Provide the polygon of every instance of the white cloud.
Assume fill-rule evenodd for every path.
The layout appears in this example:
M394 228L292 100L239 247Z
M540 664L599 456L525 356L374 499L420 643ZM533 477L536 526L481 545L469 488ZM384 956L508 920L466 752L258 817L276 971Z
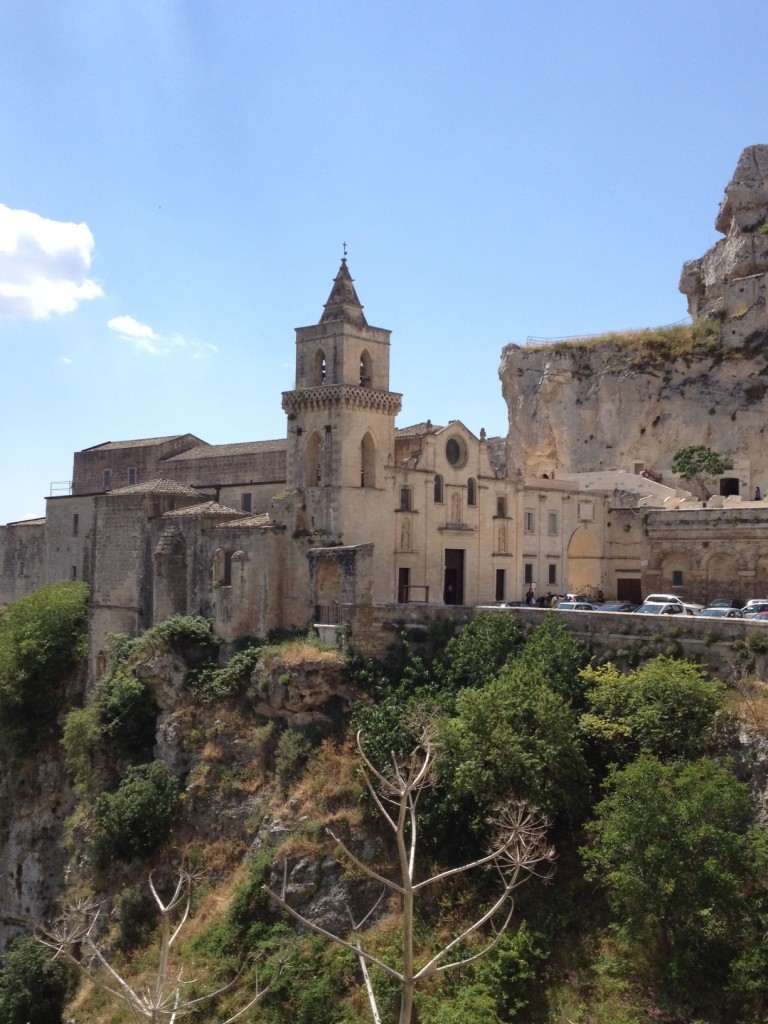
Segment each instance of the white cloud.
M218 348L213 344L189 340L177 333L166 336L157 334L150 326L141 323L128 314L110 319L106 325L118 334L122 340L133 345L136 350L153 355L167 355L175 351L183 350L190 358L197 359L208 353L218 353Z
M0 316L10 316L28 319L45 319L56 313L61 314L74 311L80 302L96 298L103 294L101 287L87 276L91 263L94 239L88 225L50 220L32 212L12 209L0 203Z

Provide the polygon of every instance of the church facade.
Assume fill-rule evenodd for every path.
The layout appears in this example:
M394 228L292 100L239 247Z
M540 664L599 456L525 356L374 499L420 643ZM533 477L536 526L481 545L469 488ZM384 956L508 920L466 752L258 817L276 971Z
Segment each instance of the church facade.
M402 396L390 389L390 332L368 324L344 258L318 324L296 329L295 387L282 395L287 434L281 439L212 446L193 434L98 444L75 454L71 494L48 498L45 519L0 526L0 601L12 600L47 582L74 577L89 582L93 666L108 634L136 632L176 613L208 615L225 641L274 629L344 622L344 608L379 605L476 606L570 591L626 596L640 592L640 526L636 508L640 500L660 503L669 490L630 474L598 474L599 478L527 478L503 439L476 435L457 418L442 426L425 422L397 429Z

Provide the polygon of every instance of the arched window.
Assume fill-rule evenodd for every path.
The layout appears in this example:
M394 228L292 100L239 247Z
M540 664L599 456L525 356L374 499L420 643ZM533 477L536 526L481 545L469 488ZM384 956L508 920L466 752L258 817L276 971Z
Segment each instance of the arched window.
M318 349L315 355L313 374L313 386L319 386L326 383L327 367L325 355L322 349Z
M476 486L476 482L474 478L469 478L467 482L467 502L468 506L475 506L477 503Z
M444 499L443 478L441 474L436 474L434 480L434 503L443 503Z
M361 386L371 386L372 374L372 360L370 354L366 349L361 353L360 360L360 375L359 382Z
M374 488L376 485L375 475L376 463L376 447L372 436L369 432L365 434L361 443L361 487Z
M319 433L313 433L309 438L307 442L305 461L305 487L312 487L319 486L321 482L322 443Z

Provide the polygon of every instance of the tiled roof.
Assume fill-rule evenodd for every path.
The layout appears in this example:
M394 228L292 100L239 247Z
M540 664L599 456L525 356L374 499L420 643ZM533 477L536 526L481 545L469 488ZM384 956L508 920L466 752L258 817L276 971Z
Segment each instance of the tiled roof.
M114 489L106 493L113 495L137 494L147 493L184 495L198 497L205 497L202 492L187 485L163 478L156 478L143 482Z
M267 452L278 452L287 450L287 439L277 439L269 440L216 445L207 445L193 448L164 460L165 462L215 458L236 455L246 455Z
M83 450L86 451L127 449L131 448L155 446L188 436L197 441L202 440L190 435L183 434L181 435L172 435L161 437L149 438L112 442L107 442L93 446Z
M15 527L22 526L36 526L45 525L46 521L45 517L40 518L11 522L6 525Z
M432 424L430 420L403 428L396 429L396 437L401 438L418 436L439 431L445 428Z
M203 503L165 512L162 518L178 518L182 517L195 518L202 518L221 517L241 519L250 515L214 501L208 501Z
M239 519L235 522L223 523L217 524L216 529L225 529L230 527L234 527L238 529L245 528L257 528L272 527L275 525L267 512L255 515L251 515L245 518Z

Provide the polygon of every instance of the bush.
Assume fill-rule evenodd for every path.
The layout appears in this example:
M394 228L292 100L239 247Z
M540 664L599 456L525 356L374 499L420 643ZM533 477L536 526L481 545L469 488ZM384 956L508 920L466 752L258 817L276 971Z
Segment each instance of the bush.
M132 760L141 760L151 751L154 743L158 706L147 684L131 675L118 673L100 687L96 698L101 729L104 739L111 744L117 744L124 756Z
M505 613L490 612L477 615L459 634L448 641L441 659L442 670L437 673L441 683L453 689L482 686L491 680L503 666L511 654L522 646L524 637L522 631L514 619Z
M62 962L53 958L53 953L32 937L17 940L8 950L0 967L0 1024L55 1024L62 1021L63 1010L74 987L71 973Z
M312 748L310 744L303 734L289 729L282 733L278 742L275 760L275 774L282 790L287 790L300 776L303 771Z
M218 649L219 643L214 633L210 620L200 616L176 615L146 630L140 637L141 650L148 651L163 649L170 649L183 654L197 654L201 659L211 657Z
M97 831L95 852L100 865L112 858L128 859L149 856L167 837L180 800L180 783L164 762L155 761L150 764L131 767L116 792L99 794L94 806L94 814Z
M623 676L610 662L598 669L584 669L582 677L589 688L586 697L588 711L579 721L583 732L602 747L605 761L625 763L642 752L665 758L694 758L702 755L715 713L723 707L724 691L721 683L707 679L700 667L690 662L670 659L662 656L652 659L634 671Z
M587 878L603 886L624 937L642 951L643 957L656 964L661 979L671 986L684 986L693 999L721 997L728 975L728 965L738 952L746 907L746 887L750 872L748 825L752 814L747 789L730 770L704 758L691 764L666 763L644 754L627 767L610 775L605 797L596 809L596 820L587 827L593 844L582 852L588 869Z
M234 697L246 689L263 649L263 643L256 641L234 654L222 669L213 664L189 671L186 682L190 690L203 705Z
M157 920L156 905L138 886L128 886L119 893L115 903L119 925L119 944L126 949L133 948L147 943Z
M515 662L507 665L496 680L481 689L461 691L456 702L457 716L445 724L446 760L444 779L448 788L458 797L472 797L483 817L497 804L514 793L528 799L547 814L574 816L583 805L587 794L588 772L579 742L575 715L562 696L552 691Z
M87 649L87 585L76 581L60 581L40 588L28 596L10 604L0 620L0 720L5 741L12 750L20 751L41 738L47 738L62 706L67 676L85 660Z

